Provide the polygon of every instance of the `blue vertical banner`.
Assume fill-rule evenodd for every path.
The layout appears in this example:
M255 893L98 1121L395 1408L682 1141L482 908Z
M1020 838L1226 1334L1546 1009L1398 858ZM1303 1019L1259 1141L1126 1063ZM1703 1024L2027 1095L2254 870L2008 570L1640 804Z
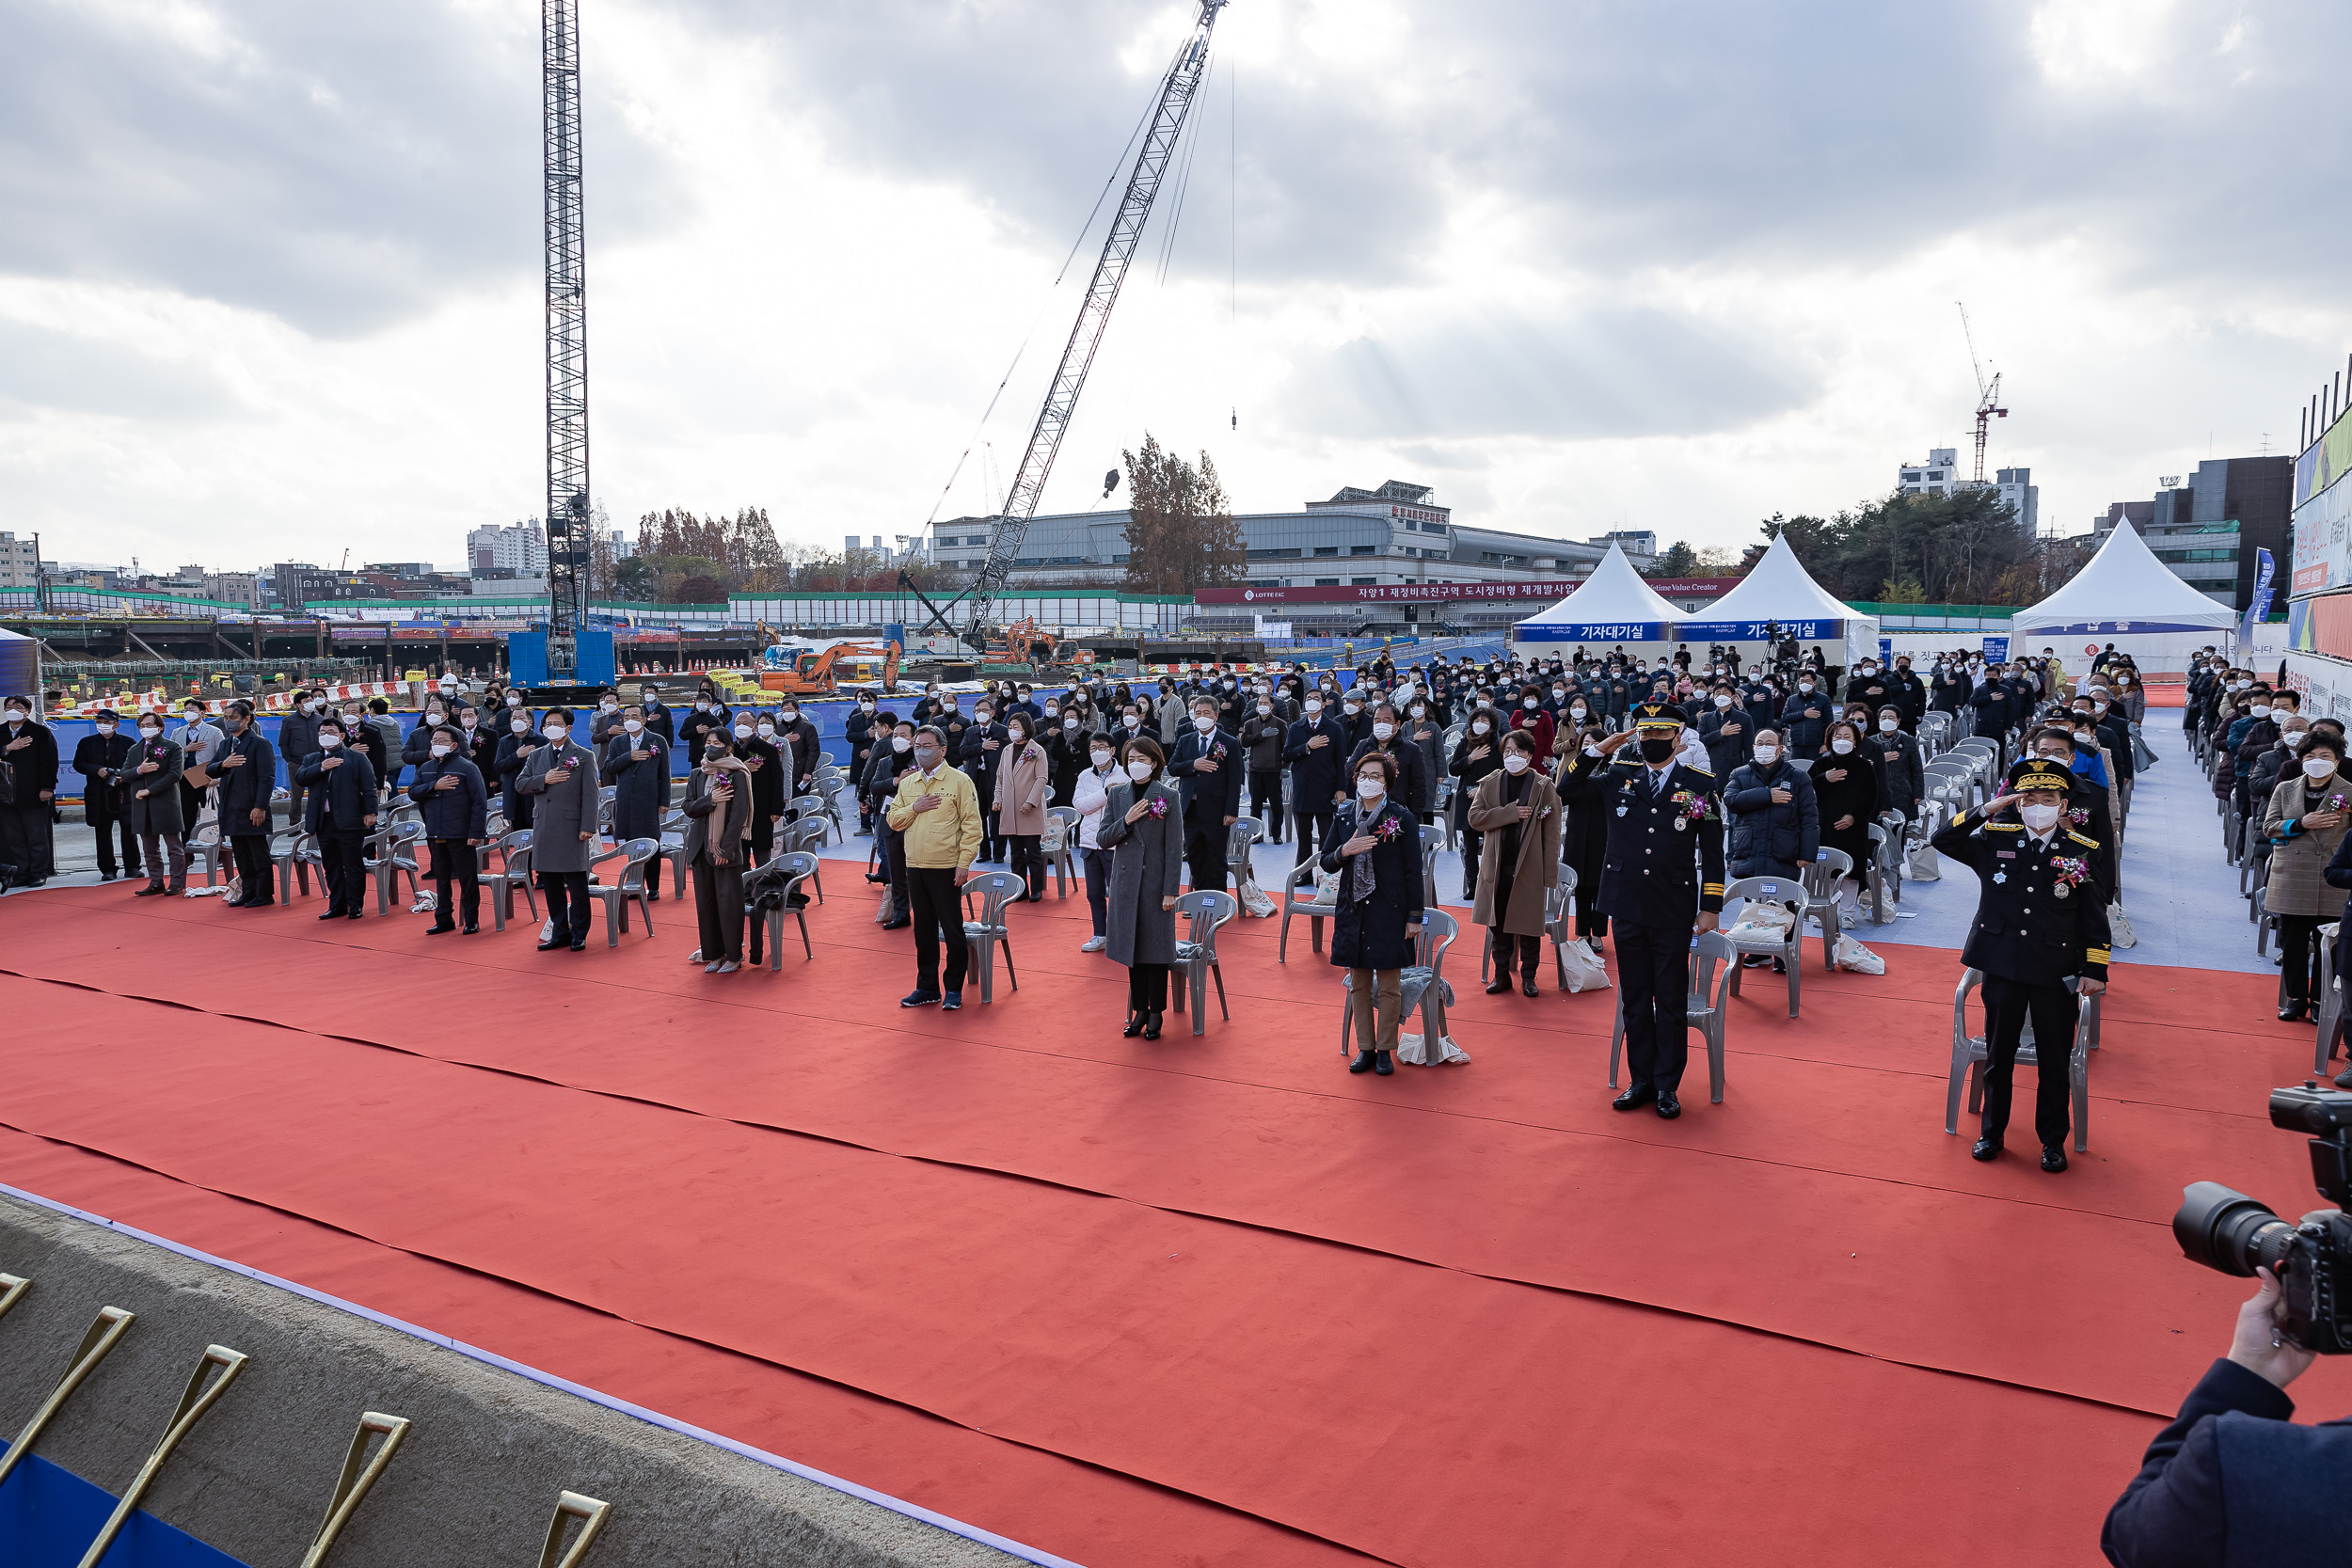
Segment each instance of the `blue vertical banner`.
M2241 644L2250 644L2255 627L2266 619L2273 597L2275 564L2272 553L2265 547L2257 550L2257 574L2249 609L2240 626L2239 634Z

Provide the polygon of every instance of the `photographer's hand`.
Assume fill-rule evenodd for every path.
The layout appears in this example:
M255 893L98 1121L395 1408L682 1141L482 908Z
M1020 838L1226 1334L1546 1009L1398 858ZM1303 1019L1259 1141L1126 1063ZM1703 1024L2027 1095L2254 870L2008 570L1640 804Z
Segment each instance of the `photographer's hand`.
M2283 1299L2275 1275L2267 1268L2258 1269L2259 1284L2257 1293L2240 1307L2228 1358L2282 1389L2305 1371L2315 1358L2314 1354L2284 1339L2279 1329L2279 1314Z

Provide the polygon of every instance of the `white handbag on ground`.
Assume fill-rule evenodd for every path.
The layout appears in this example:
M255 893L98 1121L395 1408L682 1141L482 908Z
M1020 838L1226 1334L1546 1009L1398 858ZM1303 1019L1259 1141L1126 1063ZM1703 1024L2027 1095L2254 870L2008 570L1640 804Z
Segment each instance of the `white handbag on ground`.
M1852 936L1840 935L1836 943L1834 953L1836 967L1861 974L1883 974L1885 969L1884 960Z
M1610 989L1612 985L1603 962L1582 940L1575 940L1558 949L1566 975L1569 990L1572 993L1589 990Z
M2136 932L2122 904L2118 901L2109 905L2110 944L2111 948L2129 948L2137 945Z
M1438 1036L1437 1051L1433 1055L1424 1049L1424 1035L1405 1033L1400 1035L1395 1058L1400 1064L1417 1066L1438 1066L1454 1063L1467 1063L1471 1059L1447 1036Z

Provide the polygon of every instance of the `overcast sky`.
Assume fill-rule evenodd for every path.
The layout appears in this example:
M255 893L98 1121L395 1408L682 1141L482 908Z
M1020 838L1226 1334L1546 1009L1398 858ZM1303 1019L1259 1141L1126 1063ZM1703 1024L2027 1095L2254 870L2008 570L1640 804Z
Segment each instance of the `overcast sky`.
M1181 207L1165 192L1045 497L1045 511L1095 505L1103 473L1145 433L1214 458L1238 508L1273 510L1393 478L1432 484L1460 520L1579 538L1617 526L1735 546L1773 510L1828 512L1886 490L1899 463L1968 441L1976 385L1954 301L1966 300L1979 354L2005 376L1990 464L2032 466L2044 518L2071 530L2204 457L2293 451L2302 401L2345 361L2340 62L2352 55L2352 7L2179 0L1971 0L1971 4L1581 4L1566 0L1233 0L1220 21ZM280 559L461 561L468 528L537 515L542 498L538 6L511 0L0 0L0 529L40 532L53 558L240 567ZM1009 362L1027 348L942 515L988 512L1018 459L1101 232L1049 289L1194 11L1168 0L583 0L593 489L619 523L657 507L767 506L787 541L910 533L930 515Z

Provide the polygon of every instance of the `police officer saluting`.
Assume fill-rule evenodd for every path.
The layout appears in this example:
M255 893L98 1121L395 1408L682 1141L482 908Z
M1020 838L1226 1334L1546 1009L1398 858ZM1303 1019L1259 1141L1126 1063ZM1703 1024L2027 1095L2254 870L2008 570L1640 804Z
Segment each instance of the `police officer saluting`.
M1616 1111L1632 1111L1652 1102L1661 1119L1679 1117L1678 1087L1688 1059L1689 955L1692 935L1715 929L1724 896L1724 832L1717 782L1710 772L1676 760L1684 722L1678 710L1664 703L1645 703L1634 708L1634 727L1601 743L1605 754L1638 740L1640 761L1613 760L1604 782L1608 836L1597 906L1613 920L1630 1085L1612 1102Z
M1982 971L1987 1048L1980 1134L1972 1157L1988 1162L2000 1154L2010 1110L2012 1074L2025 1022L2031 1018L2040 1063L2034 1127L2042 1146L2042 1169L2055 1174L2068 1167L2064 1147L2070 1128L2070 1063L2079 1005L2064 981L2079 974L2084 996L2104 990L2109 956L2108 891L2097 879L2103 852L2098 841L2070 829L2063 817L2075 780L2064 763L2038 756L2023 759L2009 771L2009 793L1951 821L1932 841L1935 850L1973 867L1980 879L1979 906L1963 954L1963 963Z

